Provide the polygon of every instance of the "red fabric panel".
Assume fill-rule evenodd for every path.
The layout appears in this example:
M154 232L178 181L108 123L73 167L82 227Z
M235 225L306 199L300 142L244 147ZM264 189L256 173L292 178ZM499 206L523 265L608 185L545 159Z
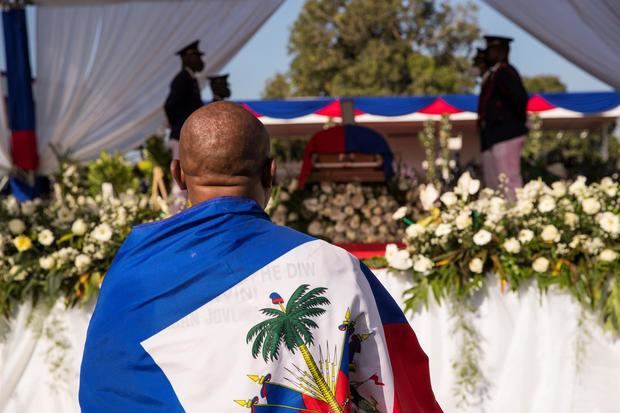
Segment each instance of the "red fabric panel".
M335 396L337 401L341 406L350 398L349 383L349 379L347 375L341 370L338 374L337 382L335 392ZM347 403L343 409L345 413L349 413L351 409L350 403Z
M302 394L302 396L306 409L301 412L306 413L314 413L318 412L323 413L330 413L331 410L328 404L324 402L311 397L306 394Z
M383 325L387 343L388 351L393 372L395 395L395 404L393 413L441 413L442 411L436 400L431 385L428 358L421 348L413 330L408 324L403 323Z
M340 126L336 126L321 131L315 134L308 143L304 152L303 161L299 177L298 179L300 188L303 187L312 170L312 154L317 153L345 153L345 138L344 127Z
M359 259L365 259L375 257L383 257L385 254L385 250L387 243L345 243L343 244L336 244L340 247L344 249ZM401 242L396 242L397 246L400 248L404 248L404 244Z
M334 101L322 108L316 111L315 114L320 115L331 117L342 117L340 102L339 100L334 100ZM354 116L360 115L365 113L358 109L354 109Z
M538 112L550 110L556 108L556 106L552 104L541 96L539 95L535 95L530 98L528 102L527 109L530 112Z
M463 112L463 111L451 105L441 98L437 98L434 102L427 106L423 108L419 111L421 113L434 115L451 114L459 113Z
M13 163L16 166L24 170L36 170L38 166L38 158L35 132L32 130L27 131L12 131L12 144L11 151Z

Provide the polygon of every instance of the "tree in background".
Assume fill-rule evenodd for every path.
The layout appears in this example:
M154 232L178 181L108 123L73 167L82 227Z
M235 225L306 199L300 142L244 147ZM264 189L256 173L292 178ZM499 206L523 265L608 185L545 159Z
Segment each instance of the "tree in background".
M293 58L287 74L278 73L266 83L263 98L280 98L292 96L340 96L458 93L471 92L475 82L470 70L470 55L475 41L479 38L480 30L477 23L477 7L469 1L454 5L447 0L381 0L307 0L291 31L288 48Z
M566 92L567 88L565 84L561 81L559 77L554 75L536 75L538 76L526 77L528 76L523 77L524 86L529 93L545 93L562 92Z

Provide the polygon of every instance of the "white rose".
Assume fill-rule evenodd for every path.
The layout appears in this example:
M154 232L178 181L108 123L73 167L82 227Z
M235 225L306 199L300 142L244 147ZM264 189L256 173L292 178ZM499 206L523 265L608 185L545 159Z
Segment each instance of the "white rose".
M336 206L338 207L342 207L346 205L347 201L344 195L340 194L337 194L333 199L332 203Z
M19 214L19 208L20 210L19 204L17 200L14 196L11 195L6 198L5 205L8 211L11 216L14 216Z
M382 221L380 217L376 216L372 216L370 219L370 222L372 226L376 227L380 225L381 225Z
M431 270L434 266L434 264L432 260L422 255L417 255L415 261L413 264L413 267L414 271L421 273L426 273Z
M508 239L504 242L503 246L506 251L510 253L515 254L519 253L521 249L521 245L519 241L515 238L513 237Z
M81 219L77 219L72 225L71 230L73 234L80 236L85 234L87 230L87 227L85 222Z
M57 214L58 220L63 223L69 222L73 220L74 219L74 215L70 210L65 207L61 207L58 211Z
M452 225L443 223L438 225L435 231L435 236L440 237L447 235L451 233L451 226Z
M21 234L25 231L26 227L23 221L19 219L13 219L11 220L10 220L8 225L9 229L12 234L17 235Z
M317 212L319 208L319 203L317 199L315 198L308 198L303 201L303 204L306 209L311 212Z
M82 271L88 268L88 267L91 263L91 258L88 256L84 254L80 254L75 258L74 263L78 271Z
M611 197L615 197L618 191L618 188L616 183L610 177L606 177L601 180L600 186L607 195Z
M351 204L354 208L359 209L363 207L365 202L364 196L361 194L355 194L351 199Z
M440 198L441 202L448 207L450 207L456 204L458 200L456 196L453 192L445 192Z
M355 210L350 206L346 206L344 210L344 213L348 216L352 216L355 212Z
M556 205L556 204L555 200L550 196L546 195L540 198L538 206L538 210L542 213L546 213L551 211L555 209Z
M309 224L308 229L308 233L315 236L318 236L322 234L323 230L321 223L318 221L313 221Z
M386 247L386 259L390 267L400 270L406 270L412 267L413 263L411 259L407 250L398 250L395 244L391 244L390 250L388 255L388 247Z
M39 243L45 246L49 246L53 243L55 239L53 234L50 230L46 229L45 229L38 234L38 239Z
M463 211L456 217L455 222L456 226L459 230L463 230L467 228L472 225L473 220L472 222L471 213L468 211Z
M345 225L341 222L337 222L335 226L335 231L338 233L345 233L345 232L347 229Z
M333 192L333 188L331 183L327 182L321 182L320 184L320 188L321 192L328 194L330 194Z
M603 249L605 245L603 241L600 238L596 237L592 239L584 239L583 243L583 247L586 252L593 255L597 254Z
M533 240L534 236L534 235L533 231L526 229L519 231L519 233L518 238L521 243L524 244L528 243Z
M458 193L465 199L470 195L476 194L480 188L480 181L472 178L469 172L465 172L461 176L457 182L457 186L454 190Z
M22 212L25 216L29 216L33 215L36 209L36 207L35 203L31 201L28 201L21 204L21 208Z
M540 236L546 242L556 242L560 240L560 233L556 227L552 225L546 225L543 229Z
M473 237L473 240L476 245L483 246L487 244L491 241L492 237L492 235L489 231L482 229L476 233Z
M616 260L619 254L612 250L608 249L604 249L599 255L599 259L606 262L611 262Z
M410 239L414 239L421 235L425 233L425 227L419 224L412 224L406 228L406 234Z
M539 257L533 262L532 266L533 270L539 273L543 273L547 271L549 266L549 260L543 257Z
M522 216L530 214L533 210L534 209L534 205L531 201L526 199L527 200L519 200L515 206L515 210L519 216Z
M293 222L297 220L298 218L298 214L294 212L290 212L292 213L289 213L287 219L289 222Z
M39 264L42 269L47 270L52 269L55 263L55 259L51 256L47 256L45 257L41 257L39 260Z
M91 233L94 239L103 242L109 241L111 238L113 233L111 228L107 223L103 223L94 228L96 229L94 229Z
M423 185L420 194L420 200L422 204L424 210L429 210L433 208L434 202L438 199L439 195L438 191L432 183L427 185Z
M385 258L389 260L389 259L393 257L397 254L399 250L397 245L392 243L390 243L386 245L385 254Z
M404 206L402 207L400 207L392 216L393 219L398 221L404 218L406 215L408 211L408 207Z
M574 213L570 212L566 212L564 215L564 223L570 227L573 228L578 224L579 220L579 216Z
M569 244L570 248L575 249L584 241L588 239L587 238L585 235L575 235Z
M582 207L585 213L589 215L593 215L597 214L600 210L601 209L601 205L599 201L597 199L593 198L587 198L582 201Z
M480 258L475 258L470 261L469 266L470 271L474 273L482 273L483 269L484 263Z
M552 183L552 193L556 198L560 198L564 196L566 194L567 188L566 190L566 185L562 182L561 181L557 181L557 182Z
M571 195L580 195L584 193L587 187L586 188L586 183L587 179L582 176L580 176L570 185L568 190Z
M609 233L616 235L620 233L620 218L616 215L610 212L603 212L598 218L599 224L603 230Z
M293 192L297 190L299 184L297 179L292 179L287 188L289 192Z

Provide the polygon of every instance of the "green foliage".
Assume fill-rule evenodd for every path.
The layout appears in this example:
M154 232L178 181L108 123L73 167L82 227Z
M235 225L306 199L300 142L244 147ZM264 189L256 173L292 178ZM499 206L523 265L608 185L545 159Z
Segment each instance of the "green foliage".
M264 99L280 99L285 98L291 95L291 86L287 78L284 74L278 73L271 78L267 80L264 91L262 92L261 97Z
M566 92L567 88L565 84L561 81L559 77L554 75L539 75L530 77L524 76L523 78L523 82L526 89L529 93L543 93L562 92Z
M609 138L608 159L603 159L601 147L603 143L601 130L542 130L543 122L537 114L530 118L530 132L522 153L522 172L524 181L534 180L540 177L548 183L558 179L554 169L549 169L552 164L561 165L567 175L562 178L574 178L578 176L584 176L591 180L599 180L606 176L611 176L620 169L620 141L612 135L615 124L610 125L607 130Z
M482 358L483 352L481 346L481 335L476 329L472 320L477 314L477 310L471 300L462 300L450 304L451 316L454 322L452 331L452 335L461 341L461 350L452 363L452 367L456 375L455 386L453 390L457 403L457 407L462 408L481 404L487 396L488 388L488 383L478 362Z
M247 343L253 341L252 350L252 356L256 359L261 351L264 362L278 360L280 345L284 344L288 350L294 353L296 348L304 345L314 343L311 329L319 327L311 318L318 317L327 311L320 307L330 305L329 300L323 296L327 288L315 288L309 291L309 285L305 284L298 287L291 296L285 308L281 305L281 310L270 308L264 308L260 311L270 318L259 323L251 328L248 332L246 338Z
M415 0L404 2L400 0L308 0L291 30L289 41L289 52L293 58L287 74L278 74L268 82L263 96L271 98L290 96L331 95L350 96L371 95L451 93L471 91L476 82L470 72L469 56L474 41L479 37L475 5L469 1L455 5L446 0L431 1Z
M165 145L163 137L157 135L153 135L146 140L144 147L144 159L150 161L153 166L159 166L165 171L169 170L172 159L170 151Z
M87 168L88 172L87 175L88 187L91 195L95 195L101 192L101 187L103 183L111 183L117 193L124 192L130 189L136 190L139 186L139 182L137 178L134 174L132 165L124 159L122 155L118 154L110 154L102 151L100 157L96 160L88 164Z
M271 155L279 162L301 161L303 158L304 151L307 144L307 140L303 138L273 138L271 141Z

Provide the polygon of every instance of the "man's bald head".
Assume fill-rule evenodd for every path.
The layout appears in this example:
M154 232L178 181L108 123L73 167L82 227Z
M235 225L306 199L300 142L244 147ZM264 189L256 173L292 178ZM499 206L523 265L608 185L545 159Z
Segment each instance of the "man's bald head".
M190 176L213 177L216 181L219 176L228 177L233 177L237 176L250 177L258 176L269 159L269 136L264 126L259 120L240 105L229 102L220 101L209 104L194 112L186 121L182 127L180 141L180 157L181 167L186 175Z
M218 196L242 196L254 198L262 205L266 204L275 170L275 164L269 157L270 147L269 136L264 126L259 120L240 105L219 100L196 110L185 122L180 133L179 160L173 161L171 168L176 181L182 189L188 189L190 199L194 204Z

